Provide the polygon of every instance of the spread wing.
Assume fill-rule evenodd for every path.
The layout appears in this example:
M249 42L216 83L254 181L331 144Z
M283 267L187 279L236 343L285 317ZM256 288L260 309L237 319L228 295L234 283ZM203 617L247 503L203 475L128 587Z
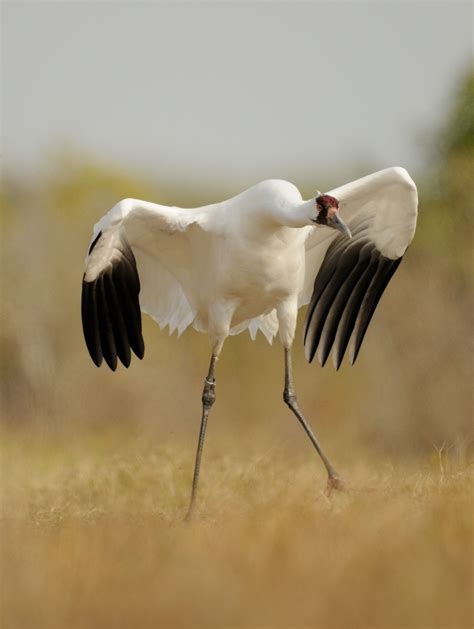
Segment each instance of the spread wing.
M189 254L189 242L185 231L199 220L189 211L161 206L137 200L127 199L119 203L95 225L93 239L88 252L82 286L81 310L84 335L87 347L94 363L99 367L104 359L112 370L116 369L118 358L127 368L131 360L131 349L141 359L144 353L141 323L141 310L148 311L163 325L186 327L194 317L178 280L169 272L169 268L178 269L186 266L186 259ZM156 303L156 286L160 288L160 303Z
M301 298L302 305L309 302L305 321L304 340L306 358L311 362L316 354L321 365L324 365L332 348L334 366L338 369L350 341L349 358L351 365L356 359L369 324L381 296L400 263L403 255L414 235L417 217L417 188L407 172L401 168L390 168L373 174L337 188L329 193L339 200L341 216L351 229L352 240L323 228L313 228L306 241L306 265L305 286Z

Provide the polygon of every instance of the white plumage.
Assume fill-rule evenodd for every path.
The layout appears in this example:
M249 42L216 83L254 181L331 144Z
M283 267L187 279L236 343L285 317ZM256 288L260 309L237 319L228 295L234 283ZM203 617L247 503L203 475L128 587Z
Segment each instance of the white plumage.
M310 362L316 354L322 365L332 348L334 365L338 368L350 340L349 357L353 363L377 303L414 235L417 216L417 189L406 170L396 167L377 172L305 201L295 186L287 181L273 180L261 182L229 200L193 209L170 207L133 199L122 200L96 224L86 264L83 286L82 310L85 339L94 362L99 366L104 358L112 369L116 369L117 357L128 367L132 348L141 359L144 350L141 328L140 310L150 315L161 327L180 334L189 326L209 335L213 354L203 397L203 427L214 398L214 367L226 337L248 329L253 339L260 329L270 343L278 332L285 350L286 362L285 400L300 420L323 458L333 485L337 476L325 457L296 405L291 376L290 350L294 338L298 308L309 303L305 329L305 352ZM194 480L197 485L200 453L199 448Z
M315 279L327 249L338 233L330 228L311 225L311 215L316 216L314 200L304 203L295 185L281 180L268 180L260 183L231 199L195 209L172 208L133 199L122 200L95 225L92 241L102 232L100 240L86 259L85 281L92 281L110 265L119 248L118 233L123 232L135 255L140 281L140 308L163 328L180 334L191 324L197 331L215 333L209 328L211 311L219 310L221 321L217 322L232 335L248 329L253 339L259 329L270 343L280 327L275 309L284 299L302 306L309 303ZM359 237L368 237L383 255L392 259L400 258L413 238L417 213L417 194L415 184L403 168L389 168L327 192L339 200L341 214L350 227L355 220L363 218L366 224Z

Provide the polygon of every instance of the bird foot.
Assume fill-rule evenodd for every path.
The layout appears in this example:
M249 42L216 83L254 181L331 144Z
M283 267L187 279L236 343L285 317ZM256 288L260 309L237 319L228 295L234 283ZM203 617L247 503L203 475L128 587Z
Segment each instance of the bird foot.
M338 475L328 476L328 479L326 489L326 494L329 498L333 490L338 490L342 491L346 490L346 485L342 479Z
M188 523L193 519L193 511L190 509L189 508L183 520L183 522Z

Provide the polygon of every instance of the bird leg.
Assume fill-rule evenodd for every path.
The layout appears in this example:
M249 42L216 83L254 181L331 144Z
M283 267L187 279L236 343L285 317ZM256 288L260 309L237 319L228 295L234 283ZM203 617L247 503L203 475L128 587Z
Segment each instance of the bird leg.
M217 355L213 354L211 358L208 374L204 381L204 386L202 396L202 417L199 437L196 456L191 497L187 514L185 518L186 521L190 520L193 513L197 492L198 482L199 478L202 454L209 412L216 399L215 390L216 383L214 375L217 359Z
M293 384L292 368L291 353L291 349L285 347L285 387L283 397L285 402L298 419L322 460L328 473L327 492L329 496L333 489L343 489L343 482L323 451L319 442L303 415L299 408Z

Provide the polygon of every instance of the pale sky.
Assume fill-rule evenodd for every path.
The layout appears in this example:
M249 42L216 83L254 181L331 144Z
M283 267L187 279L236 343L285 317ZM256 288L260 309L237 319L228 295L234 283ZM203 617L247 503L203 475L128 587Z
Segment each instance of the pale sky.
M2 4L2 99L3 155L8 168L38 169L54 147L64 142L111 162L164 179L182 180L185 185L230 179L244 185L269 177L283 177L297 182L319 172L340 171L359 160L380 168L400 164L414 171L423 167L424 139L442 120L456 82L471 57L472 2L450 1L342 2L115 2L26 2L16 1Z

